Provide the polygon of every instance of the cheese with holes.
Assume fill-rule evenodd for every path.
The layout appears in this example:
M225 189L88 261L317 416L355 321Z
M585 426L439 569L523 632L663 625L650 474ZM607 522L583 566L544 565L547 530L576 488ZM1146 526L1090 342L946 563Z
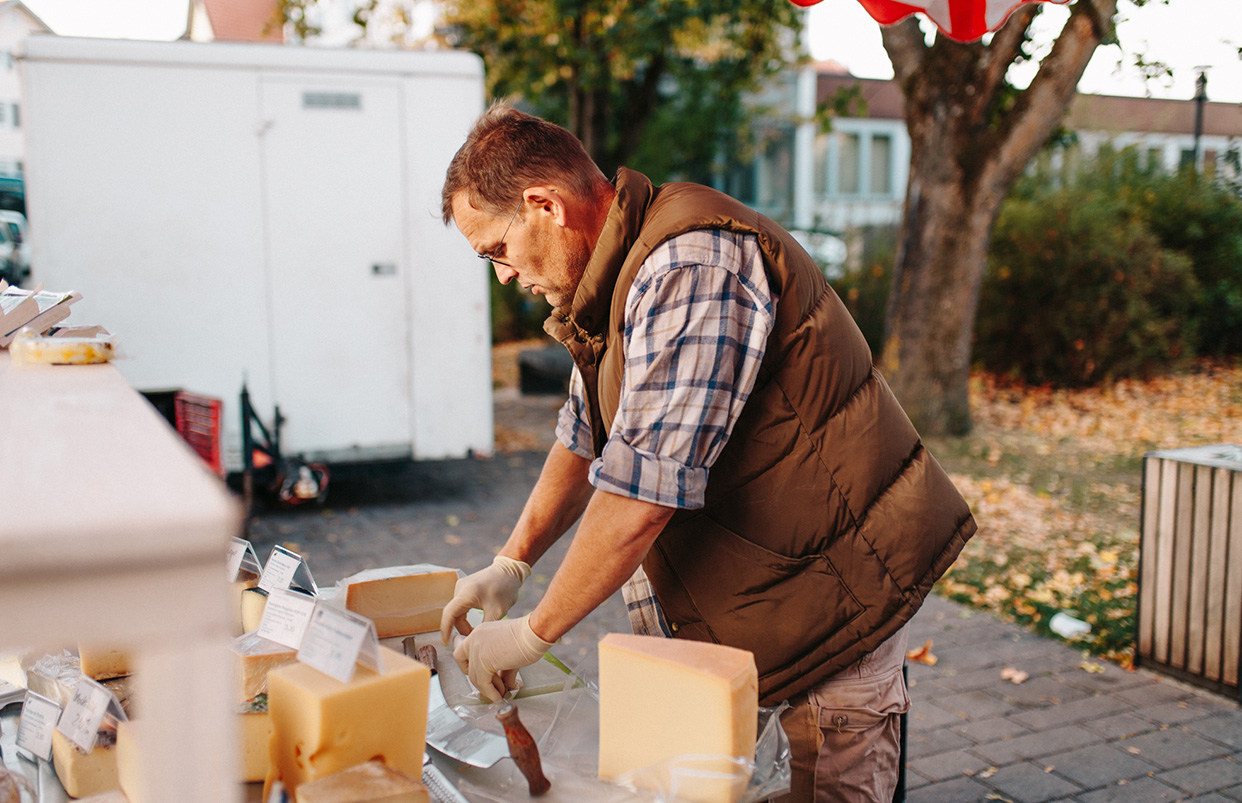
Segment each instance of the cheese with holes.
M272 727L269 773L263 799L267 799L272 781L281 780L289 791L295 791L302 784L375 758L413 777L421 777L427 718L430 671L426 666L384 646L379 650L383 674L358 664L352 681L345 684L299 661L273 670L268 676L268 698Z
M257 587L245 589L241 592L241 612L243 632L247 633L258 630L268 598L267 592Z
M364 763L306 783L299 787L296 794L296 803L429 803L429 794L421 782L378 761L369 761Z
M54 730L52 736L53 765L57 776L65 790L71 797L79 798L121 788L118 777L117 751L115 743L98 743L90 753L82 753L58 730Z
M458 575L454 570L402 573L399 568L372 570L355 575L345 581L345 608L370 618L376 624L378 638L386 638L410 635L439 629L443 608L452 599Z
M297 654L296 650L262 637L255 632L249 632L233 640L230 644L230 649L238 667L238 688L239 702L246 702L267 691L267 677L269 672L278 667L294 662Z
M240 713L238 719L241 729L242 770L244 782L264 782L270 767L270 751L271 722L269 712L263 711Z
M629 780L642 788L663 788L669 796L692 801L736 801L746 789L755 750L758 708L757 669L751 652L726 646L689 640L610 633L599 642L599 686L600 704L599 777L613 779L630 772Z
M79 644L79 651L81 673L96 680L104 680L124 676L130 674L130 661L127 653L119 649L93 645Z

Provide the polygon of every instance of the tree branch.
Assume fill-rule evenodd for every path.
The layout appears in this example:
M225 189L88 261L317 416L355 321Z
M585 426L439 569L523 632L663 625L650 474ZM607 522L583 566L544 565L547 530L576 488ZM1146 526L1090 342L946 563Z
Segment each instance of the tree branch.
M1039 11L1037 4L1028 2L1016 10L996 33L985 51L981 74L981 95L990 100L1002 84L1009 67L1021 53L1021 47L1027 38L1027 30Z
M1086 67L1108 26L1116 7L1117 0L1081 0L1072 7L1069 19L1027 90L1020 95L1018 102L1006 117L1006 123L1011 126L1005 135L998 152L998 165L1007 173L1015 173L1023 167L1047 139L1061 120Z
M919 74L928 49L922 32L915 17L913 15L894 25L881 26L881 32L883 45L893 66L896 79L908 97L906 86L911 79Z

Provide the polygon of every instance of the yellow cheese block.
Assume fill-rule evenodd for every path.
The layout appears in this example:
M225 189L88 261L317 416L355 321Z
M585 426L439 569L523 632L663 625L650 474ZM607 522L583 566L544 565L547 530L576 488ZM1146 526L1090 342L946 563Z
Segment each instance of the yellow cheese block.
M412 777L421 777L427 718L430 671L426 666L384 646L380 648L382 675L359 664L350 683L341 682L299 661L276 669L268 675L268 697L272 728L270 755L271 764L263 799L267 799L272 781L281 780L289 791L295 791L302 784L375 758Z
M389 767L381 761L370 761L300 785L296 793L296 803L429 803L430 797L422 782Z
M267 691L267 676L272 669L296 661L297 651L293 649L259 636L256 632L249 632L233 640L230 644L230 649L238 666L239 702L246 702Z
M128 798L121 790L114 790L101 794L79 799L77 803L130 803Z
M130 660L128 654L122 650L105 646L80 644L79 651L82 673L96 680L104 680L124 676L130 674Z
M270 752L271 720L268 712L247 712L238 715L241 728L241 737L243 777L243 782L262 782L266 779L270 766Z
M98 745L88 754L81 753L59 730L54 730L52 736L53 763L56 774L67 794L75 798L83 797L121 788L118 777L117 752L115 743L107 746Z
M267 591L255 587L242 590L241 595L241 611L242 629L244 633L252 632L259 628L268 597Z
M368 579L369 573L363 573L350 579L345 587L346 608L374 620L379 639L438 630L444 606L452 599L458 577L455 570L441 571L414 573ZM373 570L382 575L386 570Z
M117 774L120 788L131 803L159 803L152 800L147 792L144 784L143 767L150 749L145 745L143 737L143 726L141 721L129 720L118 724L117 733Z
M233 626L235 636L249 631L244 627L242 595L248 589L256 587L259 579L258 575L250 570L241 569L237 579L231 583L233 598L237 601L233 602L236 615L236 620Z
M639 786L662 787L674 797L691 801L737 801L749 780L748 764L731 759L754 760L758 711L757 672L752 653L723 645L686 640L611 633L599 642L600 733L599 776L613 780L624 773L651 768L630 778ZM678 763L687 771L672 769Z

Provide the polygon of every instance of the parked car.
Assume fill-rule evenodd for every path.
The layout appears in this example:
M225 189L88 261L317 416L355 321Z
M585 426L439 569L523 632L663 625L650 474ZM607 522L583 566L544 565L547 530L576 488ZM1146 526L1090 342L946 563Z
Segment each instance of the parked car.
M6 273L18 278L8 278L11 283L23 280L30 274L30 243L27 234L27 220L21 212L9 210L0 210L0 226L4 231L8 245L4 250L4 268Z
M20 246L5 221L0 220L0 278L4 279L11 284L22 284L30 273L28 260L23 260Z

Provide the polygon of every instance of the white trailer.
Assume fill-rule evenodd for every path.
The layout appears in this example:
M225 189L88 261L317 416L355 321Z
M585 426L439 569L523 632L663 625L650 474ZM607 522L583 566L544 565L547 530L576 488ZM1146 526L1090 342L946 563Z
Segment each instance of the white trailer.
M282 411L281 451L332 463L456 457L493 449L488 275L458 233L440 222L440 191L447 165L483 106L483 70L478 57L462 52L404 52L221 43L151 42L36 36L28 37L24 56L27 204L33 240L31 282L83 294L67 323L101 324L114 334L124 355L117 367L141 392L180 389L224 400L223 457L230 470L242 468L239 393L245 380L256 411Z

